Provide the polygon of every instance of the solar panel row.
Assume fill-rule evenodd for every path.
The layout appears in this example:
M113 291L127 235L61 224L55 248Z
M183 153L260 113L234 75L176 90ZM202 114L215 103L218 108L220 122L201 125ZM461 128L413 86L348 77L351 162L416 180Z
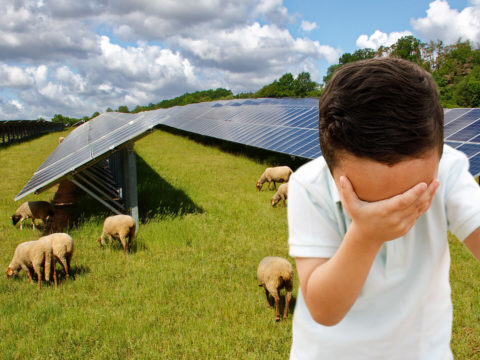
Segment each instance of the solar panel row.
M318 137L318 99L243 99L194 104L133 114L128 114L111 112L103 114L75 129L44 162L17 196L15 201L28 194L52 185L75 170L93 165L98 159L145 134L148 130L160 124L189 132L286 154L312 159L321 155ZM445 109L445 141L453 147L465 152L471 161L471 173L475 176L480 175L480 109Z

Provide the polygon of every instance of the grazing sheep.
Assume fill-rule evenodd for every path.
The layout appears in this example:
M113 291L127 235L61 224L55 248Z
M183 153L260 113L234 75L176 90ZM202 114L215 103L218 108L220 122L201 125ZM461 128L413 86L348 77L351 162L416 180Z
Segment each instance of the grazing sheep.
M45 201L30 201L22 204L15 212L11 217L14 227L20 221L20 229L22 229L23 221L30 218L32 219L32 224L34 230L35 228L35 219L41 219L45 223L49 220L54 216L54 212L53 207L49 202Z
M272 181L275 189L276 187L276 182L282 183L284 182L288 182L290 176L293 172L291 168L287 166L281 166L277 167L266 168L266 169L257 182L256 185L257 190L260 191L264 183L268 181L268 190L270 190L270 185Z
M52 255L60 262L64 269L67 279L69 276L69 272L71 260L72 256L73 256L74 244L72 237L65 233L55 233L40 238L39 240L42 240L50 242L52 250Z
M276 321L280 321L279 310L279 293L282 288L286 289L285 298L285 308L283 318L287 318L288 309L289 307L292 294L294 271L292 266L288 260L280 257L266 257L258 264L257 278L260 283L259 286L264 287L266 295L267 306L270 307L269 294L271 294L275 300L275 313Z
M59 144L63 142L65 138L62 136L61 135L58 139L58 142Z
M123 246L124 254L126 254L127 245L126 238L129 237L128 246L128 250L130 251L136 229L136 223L132 216L126 215L114 215L106 218L104 222L102 234L98 240L103 246L105 237L108 237L110 243L112 242L112 238L118 238Z
M285 207L285 200L287 199L288 195L288 183L285 183L280 185L276 193L272 198L271 201L271 205L274 206L281 200L283 200L283 207Z
M45 279L48 283L50 280L50 270L53 269L53 276L56 289L55 259L52 255L52 250L50 241L40 239L35 241L29 241L21 243L17 246L12 259L6 272L8 278L17 274L22 269L27 272L30 282L33 284L31 272L31 268L37 274L38 282L38 288L40 291L41 285L41 266L44 265Z

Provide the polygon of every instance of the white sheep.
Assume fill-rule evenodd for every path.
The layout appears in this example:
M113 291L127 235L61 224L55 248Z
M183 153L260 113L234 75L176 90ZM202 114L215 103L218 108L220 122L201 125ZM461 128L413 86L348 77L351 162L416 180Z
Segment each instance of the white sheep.
M270 167L266 169L257 182L256 185L257 190L260 191L264 183L268 181L268 190L270 190L270 185L272 181L275 189L276 187L276 182L282 183L284 182L288 182L290 176L293 172L291 168L287 166L280 166L278 167Z
M285 288L286 291L285 296L285 306L283 318L287 318L288 309L289 307L292 294L294 271L292 266L288 260L280 257L271 257L269 256L262 259L258 266L257 273L257 278L260 284L258 285L265 288L267 306L270 307L269 294L271 294L275 301L275 313L276 321L280 321L279 310L279 294L281 289Z
M23 221L30 218L32 219L32 226L35 230L35 219L41 219L45 223L49 220L54 216L54 211L53 207L49 202L45 201L31 201L27 202L24 202L15 212L11 217L14 227L20 221L20 229L22 229Z
M74 249L74 243L72 237L65 233L54 233L49 235L42 237L38 240L42 240L50 242L52 250L52 255L60 262L64 269L66 277L67 279L69 276L70 264Z
M105 219L102 233L98 241L103 245L106 236L111 244L113 238L119 239L123 247L124 252L126 255L127 243L126 238L129 237L128 246L129 252L135 235L136 227L136 223L132 216L126 215L113 215L115 216L110 216Z
M29 241L21 243L17 246L12 259L7 269L6 273L8 278L17 274L22 269L27 272L30 282L33 284L31 272L31 268L37 274L38 282L38 288L40 291L41 283L41 268L44 264L45 281L50 282L50 272L53 268L53 276L56 288L57 281L56 283L55 261L52 252L50 241L40 239L35 241Z
M285 207L285 200L287 199L288 195L288 183L285 183L280 185L276 193L272 198L271 201L271 205L274 206L281 200L283 200L283 207Z
M66 137L61 136L58 138L58 142L59 144L63 142L65 138Z

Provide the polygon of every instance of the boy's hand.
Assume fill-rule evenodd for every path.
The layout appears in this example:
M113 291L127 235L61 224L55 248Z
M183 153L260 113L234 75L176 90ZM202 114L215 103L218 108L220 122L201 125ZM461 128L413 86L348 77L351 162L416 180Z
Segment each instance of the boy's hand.
M363 238L373 241L380 245L387 241L398 238L406 234L411 228L419 217L429 209L439 184L439 180L434 180L428 185L423 182L416 185L403 193L390 198L376 202L367 202L360 200L354 190L352 185L346 176L340 176L340 194L343 207L352 219L353 230L359 232Z

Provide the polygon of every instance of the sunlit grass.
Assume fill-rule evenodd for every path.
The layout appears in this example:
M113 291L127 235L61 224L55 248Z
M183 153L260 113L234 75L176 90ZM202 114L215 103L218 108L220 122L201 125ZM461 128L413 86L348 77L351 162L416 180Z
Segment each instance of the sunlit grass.
M40 292L30 284L24 272L12 281L0 276L0 359L287 359L291 340L291 318L275 323L273 309L266 309L263 289L257 286L256 269L259 261L269 254L288 258L286 208L269 206L274 191L256 192L255 182L268 164L263 164L245 157L223 152L219 148L203 145L183 137L157 130L136 143L140 214L142 219L133 253L124 256L119 243L101 249L96 240L100 234L105 211L94 202L81 203L82 220L70 233L75 240L75 251L72 261L73 278L65 281L61 268L57 267L60 279L58 290L46 284ZM18 242L37 238L42 234L27 227L23 232L13 227L9 218L21 201L16 204L13 199L43 161L57 145L58 134L52 134L0 150L0 162L4 171L0 183L0 265L6 270ZM455 314L452 347L457 359L475 359L479 353L479 315L480 265L452 238L452 283ZM53 189L37 196L29 195L25 200L53 198ZM298 282L295 278L294 299L297 295Z

